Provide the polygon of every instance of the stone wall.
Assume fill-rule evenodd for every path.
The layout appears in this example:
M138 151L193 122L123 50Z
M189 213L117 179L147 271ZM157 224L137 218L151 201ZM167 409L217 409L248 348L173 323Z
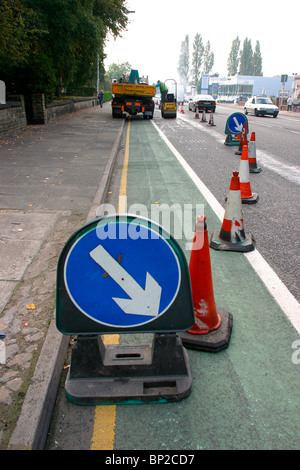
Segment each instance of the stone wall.
M25 111L24 96L15 96L13 97L8 97L6 104L0 105L0 139L8 135L14 135L26 129L27 124Z
M67 114L70 114L84 108L91 107L97 105L97 97L90 97L88 98L79 98L63 101L65 102L50 103L45 105L45 111L46 117L45 115L46 122L52 122L58 119L58 118Z
M32 109L32 120L31 124L46 124L50 122L54 122L61 117L65 115L70 114L79 110L97 105L97 97L79 98L64 101L45 104L44 95L39 93L36 93L31 95ZM16 134L25 130L27 125L24 97L22 96L8 97L6 105L0 105L0 138Z

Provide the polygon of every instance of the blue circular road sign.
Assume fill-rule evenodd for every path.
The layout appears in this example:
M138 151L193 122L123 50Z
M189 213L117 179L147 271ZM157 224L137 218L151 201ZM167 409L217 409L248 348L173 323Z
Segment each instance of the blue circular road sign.
M248 132L248 121L246 116L242 113L233 113L227 120L226 127L226 131L224 132L228 133L227 131L232 134L240 134L242 133L244 124L247 123L247 134Z
M99 224L76 241L70 250L66 259L64 272L65 284L70 297L78 309L85 315L95 321L109 326L126 328L143 324L154 320L166 311L177 295L180 283L180 265L174 250L161 235L133 220L129 222L119 221L114 224Z
M142 332L151 331L156 332L185 331L194 324L194 314L191 287L187 262L185 256L176 240L158 224L142 217L125 214L121 215L104 216L87 224L73 234L63 249L58 264L57 279L56 323L58 330L65 334L95 334L137 331Z

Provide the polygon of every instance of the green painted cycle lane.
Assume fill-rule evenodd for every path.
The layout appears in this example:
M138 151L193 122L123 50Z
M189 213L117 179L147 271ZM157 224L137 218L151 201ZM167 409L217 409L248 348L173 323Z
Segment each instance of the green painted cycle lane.
M299 407L300 399L300 365L292 362L292 345L300 337L242 253L214 251L210 250L215 299L217 305L228 310L233 315L233 329L228 349L216 354L188 350L193 379L192 394L182 402L157 405L117 406L114 449L121 450L186 450L209 449L299 449L300 443ZM221 222L197 187L152 124L148 121L131 121L129 158L127 178L127 209L138 203L146 207L150 219L153 207L164 204L170 207L177 203L183 209L185 203L194 207L193 220L197 220L195 206L203 204L209 235L215 230L219 230ZM186 248L189 241L184 236L178 240L189 262L190 250Z

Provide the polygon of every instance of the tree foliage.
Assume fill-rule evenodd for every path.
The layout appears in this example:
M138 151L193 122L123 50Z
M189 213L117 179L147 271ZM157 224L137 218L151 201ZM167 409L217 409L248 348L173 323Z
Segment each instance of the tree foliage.
M211 51L210 46L210 41L207 41L204 52L203 65L203 73L207 74L210 73L213 67L214 63L214 53Z
M240 57L240 74L243 75L252 75L253 69L253 50L252 48L251 39L245 38L244 42L243 43L243 49L241 50Z
M181 49L179 59L178 67L178 71L181 83L186 87L190 83L198 88L200 83L201 75L202 74L210 73L213 67L214 63L214 54L210 48L210 41L207 41L206 46L204 46L201 34L197 33L194 38L192 56L192 65L190 71L189 60L189 37L187 34L184 40L181 44ZM189 73L191 71L191 76L189 77ZM189 82L189 78L191 79L191 82Z
M262 66L262 58L260 49L260 45L259 41L256 41L256 44L253 56L253 61L252 59L253 67L253 75L257 76L261 76L263 75Z
M251 39L245 38L243 43L243 47L240 51L240 41L238 36L232 43L232 47L230 53L228 57L227 64L228 75L232 76L238 73L242 75L262 76L262 58L260 48L260 44L258 40L256 43L254 53L252 48Z
M110 79L114 78L118 79L122 77L125 74L129 75L132 68L132 67L128 62L125 62L121 63L113 63L109 66L106 74Z
M201 73L201 67L203 58L204 48L204 47L201 34L197 33L195 36L193 45L192 62L192 83L196 86L197 86Z
M5 45L0 50L0 64L3 77L8 89L22 93L41 91L49 98L65 89L72 91L90 85L95 88L96 82L98 60L103 75L104 73L104 51L105 39L109 31L116 37L125 29L128 21L128 11L125 5L125 0L1 0L1 21L5 28L0 28L0 45ZM8 47L8 40L11 36L15 36L15 42Z
M37 15L31 8L25 8L19 0L2 0L0 4L0 69L3 70L3 68L10 69L17 66L25 64L30 54L31 50L35 48L36 44L37 36L38 31L35 26L38 21Z
M178 68L178 72L180 79L183 84L187 84L188 83L189 73L189 35L186 35L184 40L182 41L181 46L181 50L179 58Z
M237 74L238 72L239 62L239 58L240 40L238 36L232 41L232 46L227 62L227 68L228 74L229 76L233 76Z

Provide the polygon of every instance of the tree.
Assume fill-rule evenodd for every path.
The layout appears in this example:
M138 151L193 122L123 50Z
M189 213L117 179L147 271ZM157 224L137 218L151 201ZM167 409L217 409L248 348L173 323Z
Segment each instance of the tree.
M178 67L178 71L180 79L180 82L185 86L187 86L188 82L189 70L189 37L187 34L185 38L182 42L181 45L181 51L179 59Z
M2 0L0 7L0 70L4 71L11 68L25 64L29 57L32 49L35 47L38 32L34 25L37 21L38 18L36 13L31 9L27 8L18 0Z
M239 73L242 75L253 75L253 52L251 43L251 39L246 38L243 44L243 48L240 54L240 69Z
M233 76L237 74L238 72L239 58L240 40L238 36L232 42L232 47L227 62L227 68L228 74L229 76Z
M262 60L259 41L256 41L256 44L253 56L253 75L257 76L261 76L263 75L262 68Z
M113 63L110 65L106 74L109 78L110 79L114 78L118 79L124 75L122 74L130 74L132 67L128 62L125 62L121 63L117 63L119 64Z
M201 68L203 57L204 47L201 35L200 34L196 34L194 40L193 46L192 61L192 77L193 83L196 87L197 86L200 76L201 72Z
M93 5L93 15L102 21L107 33L109 30L115 38L120 35L123 30L126 29L128 22L128 16L127 16L129 12L125 6L126 0L91 0ZM84 9L85 8L86 0L81 0Z
M47 100L51 99L55 93L59 93L63 87L74 90L93 83L95 88L96 82L98 57L100 64L100 70L103 71L104 51L105 39L109 31L117 37L126 26L128 21L128 11L125 5L126 0L3 0L2 2L21 5L26 12L35 12L36 16L31 18L32 22L31 30L36 32L34 36L35 41L25 42L27 48L25 52L26 60L15 63L6 77L8 90L14 84L14 89L19 93L44 92ZM26 30L22 25L22 21L15 22L15 18L7 13L5 17L9 22L11 29L15 28L15 36L26 39ZM1 64L1 69L5 69L8 59L4 59ZM0 60L3 55L0 50Z
M214 54L210 49L210 41L208 41L205 47L204 53L203 64L203 73L208 74L212 70L214 63Z

